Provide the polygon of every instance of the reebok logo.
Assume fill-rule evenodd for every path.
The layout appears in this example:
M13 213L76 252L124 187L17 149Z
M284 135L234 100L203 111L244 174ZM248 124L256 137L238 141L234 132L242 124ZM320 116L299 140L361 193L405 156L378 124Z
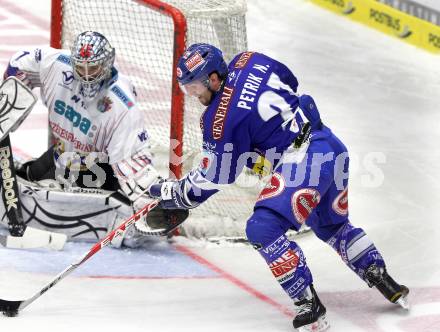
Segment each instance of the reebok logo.
M17 205L18 199L16 193L13 188L15 178L13 178L10 166L9 158L11 154L9 147L4 147L0 149L0 166L3 183L4 196L6 201L7 211L8 211L12 208L18 209Z

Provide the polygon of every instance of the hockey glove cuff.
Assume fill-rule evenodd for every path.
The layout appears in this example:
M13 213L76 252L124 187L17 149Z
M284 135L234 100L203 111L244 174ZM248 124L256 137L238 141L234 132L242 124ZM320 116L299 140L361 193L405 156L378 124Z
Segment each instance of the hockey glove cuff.
M153 184L149 189L150 196L161 199L160 204L162 208L167 209L190 209L194 208L200 204L192 201L188 198L185 188L185 181L175 181L169 180L157 184Z

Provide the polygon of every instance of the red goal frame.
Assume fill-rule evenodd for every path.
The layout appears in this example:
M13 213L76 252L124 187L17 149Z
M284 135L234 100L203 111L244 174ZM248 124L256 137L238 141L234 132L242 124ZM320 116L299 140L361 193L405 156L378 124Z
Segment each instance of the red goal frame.
M170 152L169 164L170 176L179 179L182 175L183 138L184 116L184 95L177 82L176 69L178 60L184 52L186 47L186 41L187 23L184 14L178 9L170 5L159 0L132 0L132 1L150 8L172 18L174 26L173 65L172 80L172 90L170 134ZM62 0L52 0L51 7L51 22L50 45L51 47L59 49L63 46L61 45L62 29ZM171 146L175 139L179 144L175 147Z

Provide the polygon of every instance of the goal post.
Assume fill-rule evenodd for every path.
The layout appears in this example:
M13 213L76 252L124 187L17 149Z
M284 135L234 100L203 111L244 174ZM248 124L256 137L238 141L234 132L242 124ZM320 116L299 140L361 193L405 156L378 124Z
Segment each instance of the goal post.
M190 44L201 42L213 44L222 50L226 61L229 62L236 54L247 50L246 18L246 0L52 0L51 39L51 46L57 48L69 48L76 35L87 30L95 30L105 35L116 49L116 67L124 74L129 76L137 91L137 104L145 114L146 127L153 142L154 162L159 171L169 169L171 175L179 178L199 162L203 142L200 127L200 117L204 109L197 100L185 97L179 88L176 78L177 61ZM243 174L238 184L229 186L193 211L191 219L184 224L190 225L197 219L201 220L204 230L197 229L202 238L208 229L212 234L231 236L244 235L244 221L250 214L260 188L254 176ZM207 220L212 219L212 226ZM224 223L230 221L231 226Z

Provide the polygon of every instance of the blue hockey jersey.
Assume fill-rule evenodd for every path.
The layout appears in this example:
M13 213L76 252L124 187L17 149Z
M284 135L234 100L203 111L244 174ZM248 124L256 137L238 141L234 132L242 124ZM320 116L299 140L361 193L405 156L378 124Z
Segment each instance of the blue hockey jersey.
M299 108L299 98L297 93L298 81L292 72L283 64L263 54L254 52L244 52L237 55L230 63L228 67L228 75L221 90L215 94L212 101L201 117L200 123L203 134L203 155L200 165L181 180L185 182L183 188L191 201L201 203L220 189L222 185L233 183L245 167L254 168L259 156L264 157L266 161L275 166L283 152L291 145L301 132L302 127L308 120L303 111Z

